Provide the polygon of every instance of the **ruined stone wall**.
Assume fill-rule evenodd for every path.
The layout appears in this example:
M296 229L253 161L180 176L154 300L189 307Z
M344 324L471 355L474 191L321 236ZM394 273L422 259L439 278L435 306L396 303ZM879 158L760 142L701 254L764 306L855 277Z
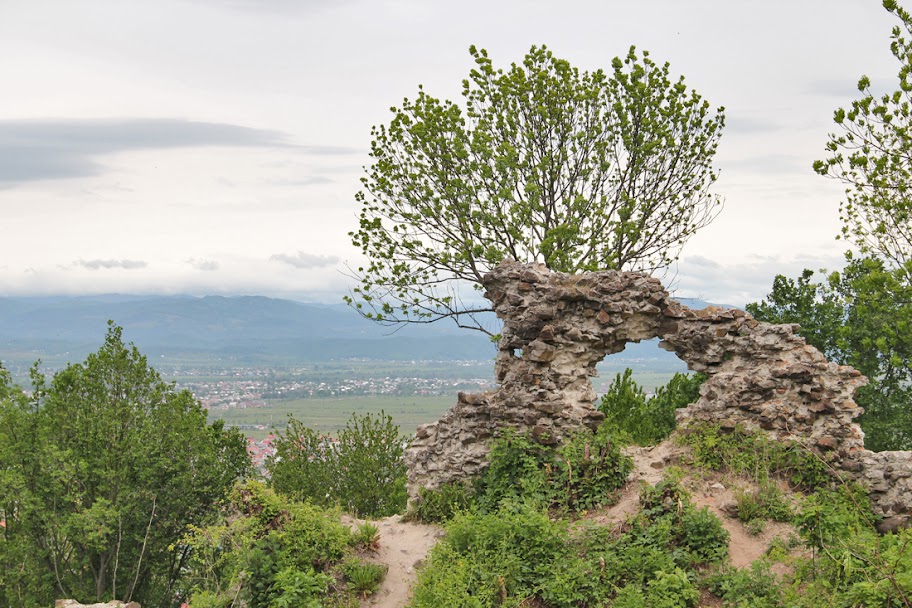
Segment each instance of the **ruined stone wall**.
M857 370L828 362L821 353L795 334L796 325L773 325L757 321L743 311L717 308L691 310L673 301L657 279L634 273L608 271L570 275L548 271L543 265L505 262L483 278L486 295L504 325L494 372L500 388L481 394L460 394L455 406L437 422L420 427L406 454L410 494L414 499L420 487L435 488L444 483L477 475L485 466L491 437L506 427L529 432L541 443L555 444L581 428L596 428L604 416L594 408L596 397L589 378L595 375L595 365L606 356L621 351L627 343L661 337L661 347L675 352L693 370L707 374L699 400L678 412L679 424L701 419L732 428L738 424L771 434L775 439L796 440L825 456L847 478L859 480L870 488L876 512L887 517L906 519L912 511L912 452L871 453L863 448L863 433L853 421L862 411L852 399L855 390L867 381Z

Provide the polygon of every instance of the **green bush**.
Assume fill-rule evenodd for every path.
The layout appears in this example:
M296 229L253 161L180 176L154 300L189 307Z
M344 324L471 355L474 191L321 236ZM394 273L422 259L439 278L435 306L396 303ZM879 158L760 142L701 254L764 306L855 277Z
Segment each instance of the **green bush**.
M575 435L557 449L540 445L527 437L510 432L494 442L489 458L489 466L478 482L475 497L476 504L481 510L492 511L507 499L524 501L539 508L554 508L574 512L610 503L614 492L625 484L632 467L632 461L622 453L609 428L603 426L595 433L584 431Z
M774 481L768 480L761 483L756 489L749 491L736 491L737 511L739 520L747 524L769 520L784 522L792 521L793 513L792 508L782 491Z
M536 588L548 577L554 565L572 557L566 523L552 521L546 513L526 505L507 503L494 513L460 513L449 523L446 536L434 547L425 568L421 571L410 608L437 608L441 606L475 606L516 605L523 600L534 596Z
M346 556L350 535L348 528L339 522L339 512L325 511L313 504L296 502L275 493L260 482L250 481L237 486L224 506L221 520L205 528L193 528L180 544L188 558L185 567L186 592L191 605L226 606L236 601L246 602L251 608L279 606L311 606L315 600L327 596L331 570Z
M621 436L628 438L633 443L644 446L657 444L669 436L676 426L675 411L696 401L699 397L699 388L705 380L704 374L675 374L667 385L657 388L654 396L648 398L643 390L632 378L632 371L628 367L623 374L618 374L601 401L598 409L606 415L604 424Z
M479 607L540 605L554 608L601 606L692 607L698 597L696 568L722 561L727 557L728 537L717 518L706 510L696 510L681 485L672 480L642 490L643 512L618 528L579 523L572 532L566 520L553 520L548 512L528 502L505 498L495 511L462 513L448 523L446 536L432 551L425 569L421 571L410 607L465 606Z
M727 558L729 538L719 519L705 508L698 510L694 508L688 492L674 479L665 479L652 486L643 487L640 494L641 513L633 522L634 529L646 542L656 546L666 545L678 566L685 566L718 563Z
M390 416L382 412L377 417L369 413L363 416L353 415L339 435L337 445L290 417L285 432L279 432L274 456L266 462L272 487L282 494L324 506L340 504L349 512L360 516L383 517L403 511L406 503L406 473L403 458L403 442Z
M420 488L418 498L414 502L408 515L411 518L424 523L441 523L451 520L456 514L469 510L474 504L474 493L472 488L464 482L459 481L445 484L434 490L429 490L425 488Z
M690 608L695 606L700 594L686 572L679 567L670 572L659 571L648 584L646 595L646 605L650 608Z
M769 563L762 559L753 563L750 568L739 569L730 567L725 568L707 578L707 585L713 593L724 600L725 606L733 608L779 608L784 606L783 592L775 575L771 573Z

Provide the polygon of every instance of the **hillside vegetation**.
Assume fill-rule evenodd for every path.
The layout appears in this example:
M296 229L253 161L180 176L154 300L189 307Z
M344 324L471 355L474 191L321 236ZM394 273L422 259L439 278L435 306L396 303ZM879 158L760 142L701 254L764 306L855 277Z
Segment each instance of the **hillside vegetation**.
M701 377L678 375L649 399L627 374L619 374L600 406L612 419L593 433L584 431L558 447L545 447L520 434L504 433L493 441L489 467L477 481L423 491L407 514L401 433L388 416L353 415L334 445L304 423L292 419L278 439L276 456L268 464L271 480L258 480L251 471L239 435L209 424L192 396L163 383L136 349L123 345L119 328L112 325L102 348L83 363L66 368L47 382L38 374L28 396L0 375L0 606L31 608L65 596L88 602L133 598L145 606L247 608L389 605L369 599L382 586L402 586L404 578L383 581L390 563L379 556L410 550L397 544L398 519L375 523L343 519L343 511L366 519L405 513L406 519L442 525L442 537L419 569L408 606L577 608L730 606L734 607L909 606L912 598L912 531L879 530L863 489L843 482L823 460L799 444L780 443L744 431L698 426L673 430L674 410L694 399Z

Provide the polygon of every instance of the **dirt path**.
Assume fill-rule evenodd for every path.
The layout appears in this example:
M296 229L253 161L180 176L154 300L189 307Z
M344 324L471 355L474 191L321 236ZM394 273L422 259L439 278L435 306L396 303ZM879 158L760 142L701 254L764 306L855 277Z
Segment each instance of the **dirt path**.
M440 527L415 523L403 523L400 516L396 515L383 519L370 521L379 528L379 548L376 553L368 558L371 562L385 564L390 567L380 589L373 595L362 601L362 606L366 608L400 608L407 603L410 590L416 579L416 569L425 559L429 551L443 533ZM346 518L345 523L354 526L364 521Z

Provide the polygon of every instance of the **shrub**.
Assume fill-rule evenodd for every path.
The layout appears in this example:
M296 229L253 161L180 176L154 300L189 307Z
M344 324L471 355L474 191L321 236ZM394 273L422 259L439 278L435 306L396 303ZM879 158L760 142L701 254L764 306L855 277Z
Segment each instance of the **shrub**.
M350 512L362 516L383 517L402 512L406 504L406 470L403 458L404 444L397 426L393 424L391 416L381 412L378 416L353 414L351 419L339 434L339 444L337 458L337 471L340 485L339 496L344 507Z
M461 512L467 511L474 505L474 494L472 488L464 482L457 481L445 484L434 490L429 490L425 488L419 488L419 497L415 500L408 517L426 523L442 523L448 521Z
M608 503L612 500L612 493L626 484L632 467L632 461L622 453L609 426L601 425L595 434L580 431L559 449L555 471L553 503L571 511L578 511L588 509Z
M326 506L334 505L337 500L337 480L336 453L330 441L290 415L284 432L278 432L274 443L275 453L265 462L271 485L277 492L298 500L307 500L315 504Z
M245 602L252 607L277 605L306 606L314 605L312 600L328 594L329 571L344 557L350 537L349 529L340 523L338 512L325 511L311 504L296 502L275 493L260 482L250 481L237 486L226 504L220 521L204 528L192 528L181 544L188 556L185 579L191 605L227 605L236 600Z
M785 479L796 489L808 491L830 486L834 481L825 462L799 443L774 441L764 434L753 434L739 426L730 430L722 429L717 425L693 424L678 435L679 442L691 448L692 463L696 466L716 471L728 472L746 476L758 483L762 484L774 477Z
M657 572L654 578L649 581L646 596L646 605L650 608L689 608L695 606L700 595L687 573L680 568L676 568L670 572Z
M571 511L578 511L609 503L613 492L624 485L632 467L632 461L622 453L609 428L603 426L595 433L584 431L577 434L556 449L540 445L527 437L510 432L494 442L489 458L489 466L479 481L475 497L476 504L483 510L492 511L507 499L520 500L541 508L554 508Z
M623 374L618 374L599 404L599 408L606 416L604 424L620 435L639 445L655 445L669 436L676 426L675 411L696 401L699 397L699 388L705 380L705 374L675 374L666 386L658 387L654 396L647 397L644 391L632 378L632 371L628 367Z
M699 510L695 509L686 490L675 479L665 479L653 486L645 486L640 493L641 516L634 520L634 529L653 546L667 545L678 566L683 566L718 563L727 558L729 537L719 519L705 508Z
M747 524L769 520L788 522L792 520L793 514L791 506L780 488L772 481L767 480L761 483L757 489L750 491L736 491L737 511L739 520Z
M712 592L724 600L726 605L735 608L778 608L784 605L783 594L775 575L771 573L769 563L762 559L753 563L750 568L741 569L728 567L707 578L707 583Z
M552 521L546 513L529 506L510 502L493 513L465 513L457 515L448 525L447 534L433 549L426 567L420 572L410 608L437 608L441 606L473 606L516 605L519 601L533 596L537 587L548 578L555 564L572 557L566 523Z
M363 416L353 415L339 435L337 445L290 417L285 432L279 432L274 456L267 461L267 470L271 477L271 484L279 493L324 506L340 504L349 512L361 516L382 517L401 512L406 504L406 473L403 458L403 443L391 417L382 411L377 417L369 413Z

